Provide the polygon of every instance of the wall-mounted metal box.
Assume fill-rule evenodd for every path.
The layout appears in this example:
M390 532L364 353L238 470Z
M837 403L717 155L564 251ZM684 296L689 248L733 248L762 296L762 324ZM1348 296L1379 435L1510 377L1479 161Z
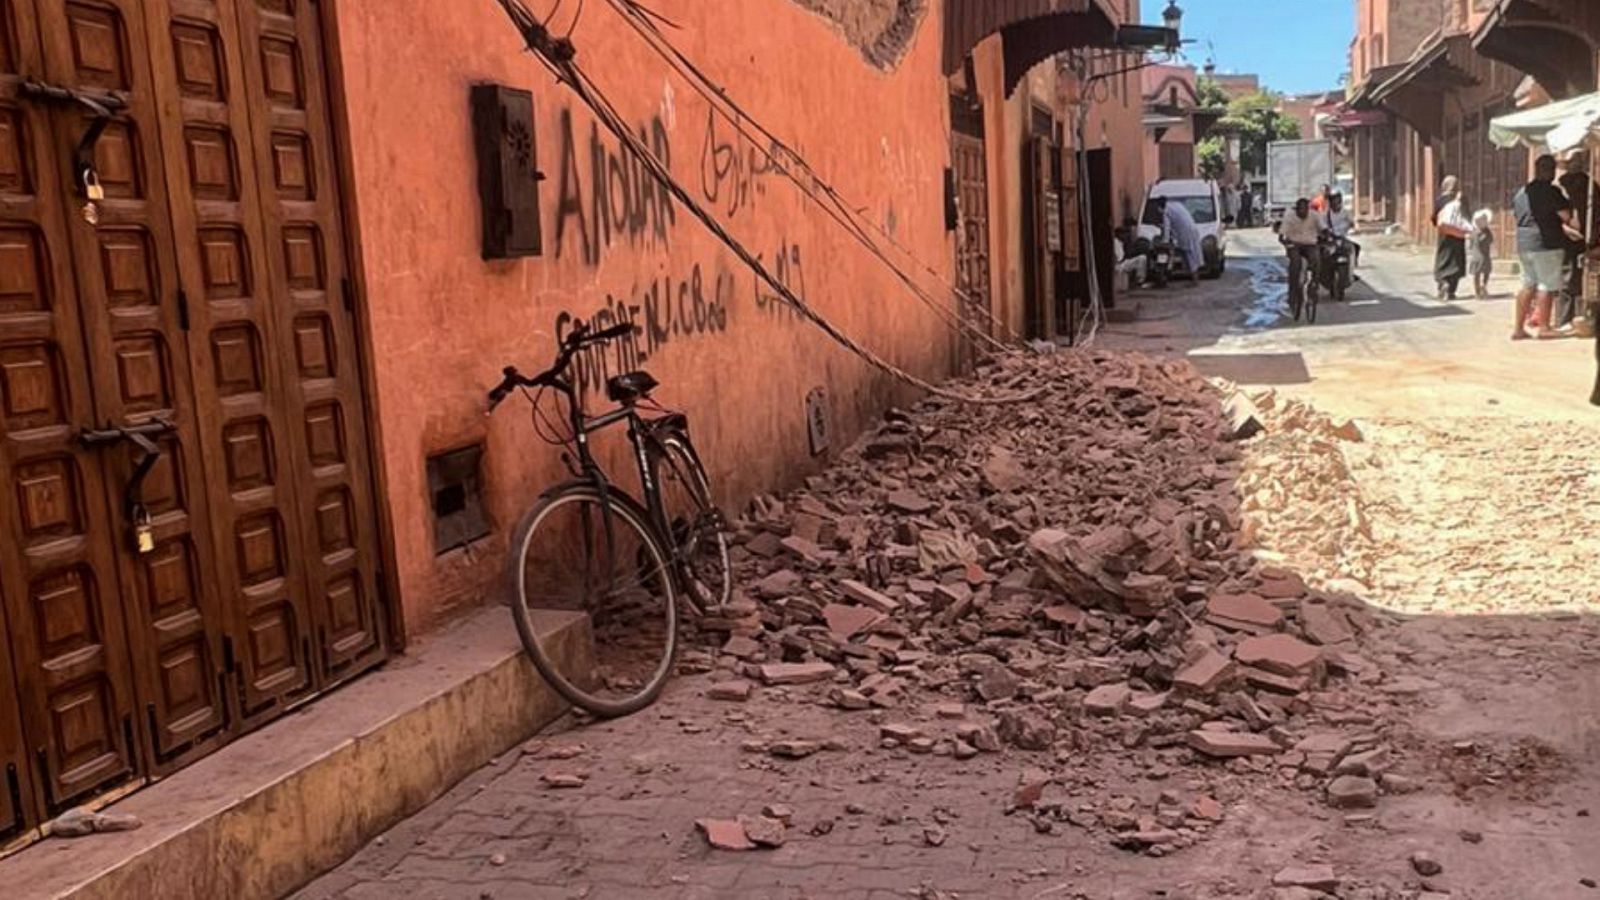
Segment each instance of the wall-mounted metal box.
M481 84L471 87L471 105L482 217L482 254L484 259L501 259L541 255L542 249L541 223L539 214L538 183L544 176L538 171L532 93L496 84Z

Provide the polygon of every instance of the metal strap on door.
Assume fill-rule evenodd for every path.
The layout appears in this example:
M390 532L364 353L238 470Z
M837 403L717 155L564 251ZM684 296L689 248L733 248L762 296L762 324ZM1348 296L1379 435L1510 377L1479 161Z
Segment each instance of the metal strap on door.
M126 106L126 101L114 94L86 92L57 86L30 79L19 84L19 95L26 98L48 102L85 106L93 116L91 123L75 147L73 162L74 185L83 203L81 214L88 224L97 225L99 220L98 203L106 197L94 167L94 148L107 127Z

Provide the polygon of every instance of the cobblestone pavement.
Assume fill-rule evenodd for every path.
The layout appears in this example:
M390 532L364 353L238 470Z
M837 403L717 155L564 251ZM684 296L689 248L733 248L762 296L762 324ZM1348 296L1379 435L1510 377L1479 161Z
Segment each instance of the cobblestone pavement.
M744 705L708 700L705 677L678 678L655 708L629 719L584 725L569 721L495 761L303 892L300 900L580 898L1046 898L1267 898L1273 873L1305 858L1334 863L1350 884L1372 886L1341 897L1418 897L1407 856L1419 847L1435 853L1447 868L1433 885L1454 888L1453 898L1556 900L1596 896L1579 879L1600 876L1589 810L1600 806L1595 767L1600 689L1596 652L1600 624L1586 622L1506 619L1489 624L1421 619L1397 631L1392 650L1434 677L1419 681L1413 771L1425 790L1386 800L1374 814L1343 817L1269 769L1242 762L1198 767L1171 764L1157 751L995 755L964 761L878 749L872 711L843 717L794 693ZM1041 834L1026 814L1005 812L1021 772L1043 766L1067 780L1069 796L1125 795L1151 801L1162 791L1215 796L1225 818L1199 845L1162 859L1130 854L1065 823ZM787 843L778 849L734 852L711 849L693 825L698 818L754 815L775 804L793 808ZM740 749L746 740L786 736L825 739L842 748L783 762ZM582 788L552 788L549 777L583 775ZM1458 742L1477 741L1467 765Z

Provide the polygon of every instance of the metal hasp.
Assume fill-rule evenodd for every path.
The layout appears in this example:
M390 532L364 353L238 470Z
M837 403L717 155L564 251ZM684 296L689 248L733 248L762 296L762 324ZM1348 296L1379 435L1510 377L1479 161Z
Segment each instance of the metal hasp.
M163 452L156 439L176 432L176 425L160 418L127 427L100 429L85 429L78 434L78 442L89 449L129 442L139 449L140 455L123 491L124 513L131 527L136 551L142 554L154 551L154 538L150 515L142 500L142 484Z
M29 79L22 82L18 87L19 96L27 99L57 104L80 105L88 109L94 118L74 148L73 159L73 182L84 204L83 213L85 219L92 225L98 224L97 203L105 198L94 168L94 148L106 128L127 105L126 101L116 94L79 91Z

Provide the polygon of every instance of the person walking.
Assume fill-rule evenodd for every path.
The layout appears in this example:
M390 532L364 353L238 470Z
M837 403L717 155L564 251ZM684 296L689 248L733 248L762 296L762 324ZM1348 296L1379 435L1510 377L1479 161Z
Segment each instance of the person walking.
M1493 251L1494 239L1492 227L1492 213L1488 208L1477 210L1473 217L1474 230L1469 240L1468 270L1473 280L1474 293L1477 299L1484 300L1488 298L1488 286L1493 270Z
M1551 326L1552 295L1561 289L1562 267L1568 241L1565 229L1572 217L1572 205L1555 183L1557 164L1553 156L1546 154L1536 159L1534 178L1517 192L1513 200L1513 213L1517 227L1517 247L1522 269L1522 288L1516 296L1514 329L1511 340L1528 339L1527 325L1530 309L1537 309L1540 323L1538 337L1545 338L1560 336Z
M1466 240L1472 229L1472 224L1465 214L1463 197L1457 188L1458 182L1456 176L1446 176L1442 181L1432 221L1437 231L1437 241L1434 274L1440 300L1455 301L1459 282L1466 274L1467 255Z
M1248 184L1244 184L1241 188L1239 198L1239 211L1235 222L1240 229L1250 227L1251 223L1253 200L1253 195Z

